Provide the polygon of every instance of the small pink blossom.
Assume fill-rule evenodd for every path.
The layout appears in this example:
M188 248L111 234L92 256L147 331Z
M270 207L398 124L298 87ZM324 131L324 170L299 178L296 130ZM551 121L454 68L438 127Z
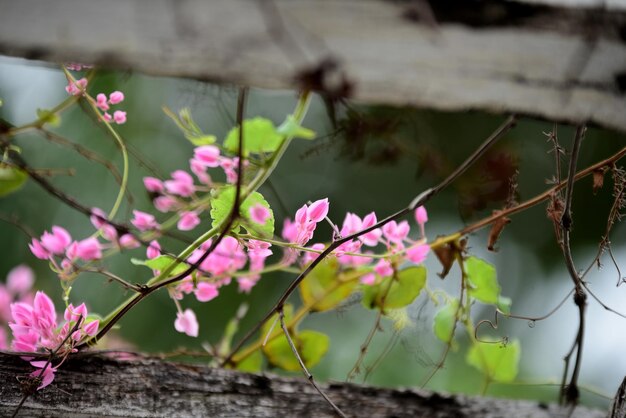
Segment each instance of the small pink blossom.
M179 220L177 224L177 228L182 231L188 231L192 230L200 223L200 219L195 211L189 211L187 212L182 212Z
M387 277L393 275L394 270L389 261L385 260L386 259L382 259L375 265L374 269L377 274L382 277Z
M415 211L415 218L417 223L421 225L425 224L428 220L427 210L423 207L425 206L419 206Z
M206 145L194 148L194 160L195 160L207 167L218 167L220 164L220 152L219 148L213 145Z
M107 216L105 212L98 208L92 208L91 212L92 214L90 217L90 221L95 228L99 229L104 225L106 224Z
M99 320L94 320L89 322L85 325L84 326L83 330L85 334L92 337L96 335L98 331L99 327Z
M215 298L219 295L219 292L216 285L211 283L203 282L198 283L194 293L198 301L203 302L207 302Z
M238 286L238 290L242 293L250 293L253 287L257 284L258 280L258 275L255 279L255 277L241 277L237 278Z
M426 244L419 244L413 246L408 249L406 253L409 260L416 264L421 264L425 260L427 256L430 251L430 246Z
M105 94L101 93L96 96L96 106L103 111L105 111L109 110L109 106L107 102L107 98Z
M304 265L308 264L316 259L320 256L320 253L315 252L305 251L303 257L302 262ZM316 243L309 247L310 248L314 250L322 251L326 248L324 244L320 243Z
M75 96L79 96L83 94L86 89L88 82L86 78L81 78L75 82L69 81L67 86L65 88L66 92L71 95Z
M195 313L191 309L187 309L183 312L177 312L177 318L174 323L175 329L179 332L184 333L191 337L198 337L199 327Z
M30 364L34 367L41 369L45 368L43 371L39 370L35 370L29 375L34 378L41 378L41 384L37 388L37 390L40 390L51 384L54 379L56 370L48 361L42 360L40 361L31 361Z
M210 185L212 184L211 178L207 172L207 167L203 163L193 158L189 160L190 166L191 171L195 174L199 181L205 184Z
M111 93L109 97L109 103L113 105L117 104L123 101L124 99L124 95L122 92L118 91L115 91Z
M158 257L161 253L161 249L160 245L157 240L152 240L149 244L146 251L146 255L148 259L153 259Z
M382 227L383 233L388 240L393 243L398 244L402 244L402 241L407 237L410 230L410 227L407 221L403 221L398 224L396 221L390 221Z
M107 112L106 111L103 115L103 119L107 122L109 123L113 121L113 117Z
M52 233L45 231L41 238L41 243L44 248L48 251L54 254L59 255L63 254L72 241L70 234L63 228L59 226L52 226Z
M178 208L179 205L176 199L170 196L159 196L153 200L153 204L158 211L165 213L172 211Z
M160 193L163 192L164 188L163 182L159 179L154 177L144 177L143 179L143 183L145 187L148 192L156 193Z
M94 237L90 237L76 243L76 256L85 261L97 260L102 258L102 251L101 246L98 240Z
M270 210L266 207L260 203L257 203L249 209L249 214L252 221L263 226L270 217Z
M40 259L48 259L51 255L43 246L40 241L34 238L33 238L29 247L34 256Z
M19 265L10 270L7 276L7 288L11 293L16 294L24 294L30 290L34 282L34 274L31 268L25 265Z
M370 286L375 284L376 280L376 278L375 274L371 273L369 273L362 276L361 275L360 281L362 284Z
M381 229L375 229L359 237L359 238L364 244L368 246L373 247L377 245L382 235ZM370 227L376 224L377 220L375 213L372 212L363 218L363 221L361 226L362 230Z
M164 182L165 187L168 192L177 195L184 197L188 197L192 195L195 191L195 187L193 183L193 179L190 174L182 170L175 170L171 175L173 180L168 180Z
M127 118L127 113L124 111L118 110L114 112L113 116L113 120L118 124L123 124L126 122Z
M314 202L308 207L307 211L307 215L310 220L317 223L323 220L327 216L329 209L329 204L328 197L324 199L318 200Z
M140 244L134 236L130 234L124 234L119 238L119 242L121 247L127 249L132 249L137 248L141 245Z
M150 214L137 210L133 210L134 218L130 221L134 226L141 231L145 231L154 229L158 228L158 224L154 216Z

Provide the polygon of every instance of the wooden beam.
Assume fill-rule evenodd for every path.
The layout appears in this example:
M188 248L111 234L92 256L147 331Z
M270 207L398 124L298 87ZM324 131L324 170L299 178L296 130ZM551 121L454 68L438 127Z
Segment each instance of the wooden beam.
M199 365L170 363L157 360L136 358L131 361L118 361L98 356L82 354L65 362L58 370L53 384L29 397L17 417L91 417L112 416L135 417L297 417L334 417L333 412L328 405L305 379L287 378L269 374L257 375ZM420 390L378 388L344 383L321 385L332 400L349 416L448 418L519 418L523 417L546 418L567 415L567 410L533 401L470 397L462 395L441 394ZM0 416L11 416L22 396L17 378L29 374L34 368L18 357L0 353ZM578 407L571 416L575 418L603 418L607 412Z
M587 122L626 132L626 2L620 0L605 1L607 9L592 6L596 0L530 0L519 2L496 0L469 1L457 0L211 0L118 0L96 1L74 0L0 0L0 54L56 62L79 61L111 68L134 69L148 74L183 77L268 88L299 88L305 84L335 95L348 94L354 99L373 104L408 105L454 111L476 109L494 112L514 112L556 121Z

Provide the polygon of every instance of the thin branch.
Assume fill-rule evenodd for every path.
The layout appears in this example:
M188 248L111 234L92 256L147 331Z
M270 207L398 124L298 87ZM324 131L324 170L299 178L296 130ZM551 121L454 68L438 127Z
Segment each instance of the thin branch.
M314 379L313 375L309 372L291 338L288 330L285 324L284 319L284 312L282 308L278 311L281 327L289 345L301 368L308 380L311 384L333 409L338 416L345 418L347 417L332 401L321 389L317 384Z

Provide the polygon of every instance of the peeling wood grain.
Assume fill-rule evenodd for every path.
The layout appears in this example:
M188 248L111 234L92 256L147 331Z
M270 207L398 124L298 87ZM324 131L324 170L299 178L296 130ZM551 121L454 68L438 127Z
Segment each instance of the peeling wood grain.
M626 3L622 0L586 2L560 0L515 2L499 1L429 0L438 23L435 28L420 21L420 12L415 13L414 1L366 0L112 0L101 2L78 0L0 0L0 54L56 62L79 61L111 68L132 69L155 75L187 77L222 83L236 83L265 88L298 88L304 73L319 75L316 87L372 104L410 105L445 110L484 110L492 112L514 112L556 121L587 122L626 132Z
M59 369L53 385L29 398L18 416L27 417L238 417L333 417L332 411L305 379L288 378L271 375L255 375L197 365L169 363L155 360L118 361L98 356L83 356L71 359ZM324 384L326 393L350 416L388 417L487 418L516 418L527 417L542 418L566 416L565 410L531 401L479 398L408 389L395 390L341 383ZM0 353L0 416L9 416L21 397L16 376L29 373L31 369L28 363L16 357ZM574 418L600 418L606 416L605 412L580 407L573 414Z

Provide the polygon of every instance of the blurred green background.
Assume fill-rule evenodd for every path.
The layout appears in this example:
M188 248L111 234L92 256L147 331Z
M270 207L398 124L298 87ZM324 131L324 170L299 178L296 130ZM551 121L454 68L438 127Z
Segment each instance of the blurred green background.
M449 113L403 108L367 107L353 103L349 107L360 115L340 110L338 123L333 125L322 100L316 96L304 124L318 133L317 141L295 141L262 192L274 209L278 225L306 201L329 197L331 204L330 218L341 224L347 210L362 215L374 210L380 218L405 206L417 193L433 185L471 153L505 118L483 113ZM203 131L221 138L234 126L237 89L187 80L148 77L133 73L100 72L88 88L92 93L122 90L127 98L118 108L128 111L128 122L118 130L140 161L131 160L130 189L136 209L152 211L141 181L145 174L165 178L176 169L187 169L193 148L161 110L164 105L174 110L189 106ZM508 183L496 180L519 170L519 200L526 200L545 190L554 173L554 155L544 133L552 130L553 124L524 118L484 161L427 205L430 219L426 229L430 239L455 231L501 207ZM487 230L469 236L470 253L495 263L504 294L513 298L513 313L536 316L545 314L568 293L570 282L543 203L514 217L500 240L497 254L486 250ZM241 326L245 331L269 309L294 275L278 274L264 277L249 295L238 294L234 285L222 290L219 298L203 305L186 298L182 305L194 307L200 323L200 338L194 339L174 331L175 307L164 292L152 296L122 319L118 335L140 351L165 352L182 346L200 350L202 341L216 342L242 301L251 307ZM522 346L519 383L557 383L562 373L563 358L575 337L578 313L570 300L555 315L530 327L526 321L504 320L495 335L521 339ZM26 160L34 167L52 169L73 168L74 175L55 175L50 181L85 205L109 210L119 187L106 169L34 133L15 138ZM408 311L413 324L402 332L394 346L367 378L369 384L398 387L418 385L437 361L444 346L431 334L433 307L422 294ZM63 72L48 65L0 57L0 116L18 126L36 119L36 108L51 108L66 97ZM626 321L604 310L590 299L580 384L612 397L626 371L623 348L626 344ZM312 370L319 380L344 380L359 355L359 347L375 321L375 314L362 308L356 298L337 311L311 315L302 325L331 335L331 348L321 363ZM38 235L54 224L66 227L74 238L84 238L94 231L88 220L52 197L31 181L19 192L0 199L0 215L16 217ZM574 199L574 256L580 269L588 267L603 232L611 202L611 180L607 177L604 189L593 195L590 177L576 184ZM0 222L0 278L16 265L25 262L37 272L36 288L45 290L60 302L60 285L46 263L33 257L28 248L29 238L9 223ZM121 155L109 135L77 106L62 114L62 125L52 130L95 151L121 169ZM462 344L428 386L436 390L478 394L483 377L464 362L466 337L456 334ZM90 310L104 315L127 297L120 288L95 275L85 275L75 283L72 301L86 301ZM252 90L245 115L264 116L279 124L296 104L295 92ZM591 127L583 144L579 168L584 168L626 146L625 135ZM615 288L618 273L608 261L605 268L588 276L593 290L611 307L626 310L624 287ZM558 385L493 384L488 395L556 400ZM149 270L129 264L129 257L144 257L143 248L104 261L108 269L134 283L149 279ZM456 267L444 281L435 276L442 269L433 254L427 261L429 286L458 294L459 273ZM384 322L385 331L375 336L364 365L373 364L392 336L391 323ZM624 225L618 224L612 232L613 250L618 262L624 262ZM606 407L607 399L582 389L582 403ZM560 142L568 148L574 135L570 127L558 126ZM127 201L117 220L128 222L131 208ZM477 318L493 319L493 310L477 308ZM182 244L163 240L169 251L180 249ZM326 228L316 233L318 242L329 236ZM198 233L209 224L206 213Z

